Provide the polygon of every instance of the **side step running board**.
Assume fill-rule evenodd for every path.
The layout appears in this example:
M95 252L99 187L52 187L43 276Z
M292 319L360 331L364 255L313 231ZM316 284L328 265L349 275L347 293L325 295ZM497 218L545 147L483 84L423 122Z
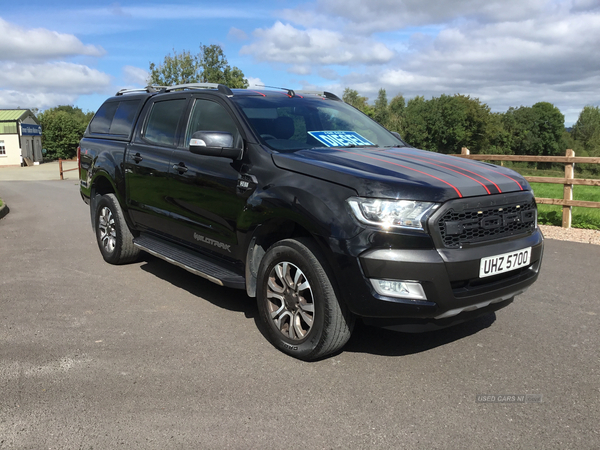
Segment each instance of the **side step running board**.
M218 265L179 245L167 242L158 238L143 233L132 241L135 246L155 256L219 285L239 289L246 289L244 277L220 265Z

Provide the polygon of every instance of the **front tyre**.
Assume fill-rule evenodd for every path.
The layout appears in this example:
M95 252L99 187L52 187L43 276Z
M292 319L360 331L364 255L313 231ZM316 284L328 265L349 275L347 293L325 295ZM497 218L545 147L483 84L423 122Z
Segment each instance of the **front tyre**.
M316 245L310 239L287 239L274 244L267 252L261 262L258 273L257 297L260 316L267 329L267 337L275 347L286 353L303 360L315 360L336 352L342 348L350 338L355 318L338 299L331 281L330 272L325 261Z
M105 261L114 264L122 264L134 261L138 257L140 250L133 243L133 236L128 227L117 199L114 194L104 194L96 204L94 228L99 248Z

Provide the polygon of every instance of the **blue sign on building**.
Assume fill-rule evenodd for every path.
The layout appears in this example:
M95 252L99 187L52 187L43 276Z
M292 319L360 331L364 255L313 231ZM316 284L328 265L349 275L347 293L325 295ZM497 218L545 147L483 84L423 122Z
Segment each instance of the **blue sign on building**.
M41 136L42 134L42 130L41 125L23 124L21 124L21 132L22 136Z

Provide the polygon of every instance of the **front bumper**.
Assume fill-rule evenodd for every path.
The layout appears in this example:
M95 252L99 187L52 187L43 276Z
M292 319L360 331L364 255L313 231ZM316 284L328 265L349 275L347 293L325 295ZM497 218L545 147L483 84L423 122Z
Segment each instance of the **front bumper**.
M543 251L543 237L538 228L530 236L503 240L496 243L489 242L468 248L450 249L385 249L367 250L356 257L357 265L349 264L348 268L355 266L354 275L346 274L344 278L352 277L354 281L345 284L347 304L353 313L364 318L383 319L390 325L394 319L413 319L417 322L427 321L447 323L499 309L510 303L514 296L524 292L538 277ZM519 250L532 247L531 263L526 267L486 278L479 278L480 260L485 257ZM426 294L426 300L413 300L380 295L373 289L370 279L418 281Z

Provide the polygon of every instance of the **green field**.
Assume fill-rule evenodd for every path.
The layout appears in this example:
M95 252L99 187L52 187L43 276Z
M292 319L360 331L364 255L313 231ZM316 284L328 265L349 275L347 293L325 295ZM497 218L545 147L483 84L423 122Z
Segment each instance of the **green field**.
M536 163L525 163L505 162L504 166L516 171L525 176L551 177L564 178L564 165L554 165L545 169L539 169ZM594 208L572 207L572 227L577 228L595 229L600 230L600 208ZM562 206L546 205L538 204L539 213L538 220L540 224L562 226ZM537 198L551 198L562 199L564 186L560 184L540 183L530 183ZM600 202L600 186L591 186L573 185L573 200ZM599 179L597 165L585 164L580 164L575 166L575 178L584 178Z
M572 224L573 228L583 228L600 230L600 208L595 208L573 207ZM562 206L546 205L539 204L538 209L539 213L538 220L540 224L554 225L558 226L562 226ZM558 184L540 183L530 183L537 198L552 198L563 199L563 185ZM573 188L573 200L593 201L600 202L600 186L587 186L575 185Z

